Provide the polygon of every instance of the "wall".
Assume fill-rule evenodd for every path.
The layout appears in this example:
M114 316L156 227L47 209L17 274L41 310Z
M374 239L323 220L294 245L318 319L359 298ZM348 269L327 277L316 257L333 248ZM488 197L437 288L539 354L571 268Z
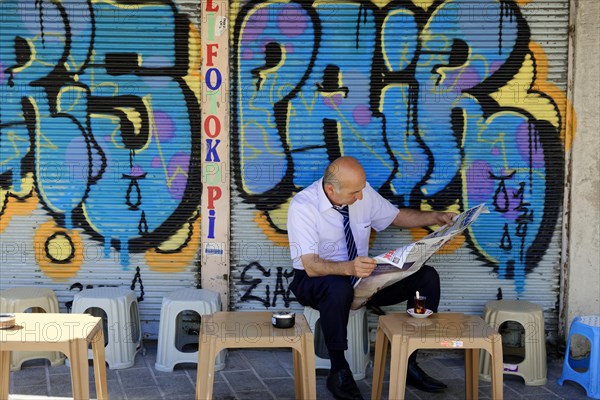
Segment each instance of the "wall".
M477 313L502 289L505 298L531 300L543 306L555 328L559 278L565 130L568 3L559 1L450 1L294 2L245 1L232 3L232 137L234 188L232 215L232 258L237 296L235 303L242 308L291 307L296 305L287 288L292 272L286 249L286 209L292 196L318 178L328 162L340 155L353 155L362 161L372 186L400 207L456 211L486 201L491 211L432 262L441 274L443 291L441 309ZM399 233L393 230L375 235L372 255L427 233L426 228Z
M567 262L565 266L566 277L565 281L564 302L566 306L564 325L567 329L575 316L595 314L600 316L600 140L600 65L598 61L600 57L600 2L593 0L571 1L573 47L572 52L572 95L574 108L577 112L576 125L577 133L573 140L571 156L571 164L568 170L570 174L570 199L569 212L570 221L566 228L569 237Z
M285 227L286 207L292 195L318 177L329 160L341 154L358 156L364 163L372 185L398 205L426 209L460 210L485 200L493 211L435 261L445 285L442 309L477 313L502 288L506 297L536 300L554 319L560 259L564 145L570 143L565 128L567 1L517 0L377 1L308 2L233 1L230 19L232 38L232 178L232 237L234 305L247 308L298 307L287 288L291 273ZM145 301L141 304L142 318L155 322L164 291L197 284L201 185L199 2L162 0L142 2L93 1L3 0L2 6L0 87L1 95L0 231L2 235L1 288L35 282L56 288L62 303L73 297L70 289L91 284L131 285ZM374 252L428 233L423 229L377 236Z
M151 1L138 2L94 1L5 0L0 3L0 107L0 232L2 236L0 288L36 283L56 290L62 307L73 298L73 292L89 285L114 285L130 287L138 294L143 320L157 321L163 294L171 290L195 285L199 244L201 183L200 170L200 38L197 2Z

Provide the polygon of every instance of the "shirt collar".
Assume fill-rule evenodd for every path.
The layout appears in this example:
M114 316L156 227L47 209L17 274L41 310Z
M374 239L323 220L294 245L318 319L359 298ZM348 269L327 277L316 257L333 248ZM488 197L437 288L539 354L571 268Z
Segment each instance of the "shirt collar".
M327 211L333 209L333 205L332 204L326 195L323 188L323 178L319 179L319 180L317 184L318 188L318 208L320 213L326 212Z

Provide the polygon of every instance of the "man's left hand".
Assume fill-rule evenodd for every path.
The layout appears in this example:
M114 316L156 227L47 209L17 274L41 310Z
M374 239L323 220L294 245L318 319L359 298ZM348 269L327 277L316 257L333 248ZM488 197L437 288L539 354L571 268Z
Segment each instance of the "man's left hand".
M458 214L451 212L436 212L436 223L441 226L446 224L450 226L454 224L453 218Z

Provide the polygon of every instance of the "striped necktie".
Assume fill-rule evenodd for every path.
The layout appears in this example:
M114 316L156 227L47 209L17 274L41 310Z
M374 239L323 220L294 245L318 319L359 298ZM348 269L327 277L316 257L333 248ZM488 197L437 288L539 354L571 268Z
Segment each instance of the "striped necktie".
M350 226L349 215L349 208L347 205L342 207L334 207L334 209L340 213L343 217L343 221L344 231L346 242L347 247L348 259L350 261L354 260L357 256L357 250L355 242L352 231ZM354 285L358 278L352 275L351 283Z

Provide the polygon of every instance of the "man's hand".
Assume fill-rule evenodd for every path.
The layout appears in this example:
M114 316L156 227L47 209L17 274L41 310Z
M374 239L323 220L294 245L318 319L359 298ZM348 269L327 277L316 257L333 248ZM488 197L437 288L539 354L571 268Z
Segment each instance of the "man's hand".
M354 259L352 263L354 270L354 276L361 278L368 277L373 271L377 265L375 259L369 257L359 256Z
M454 224L453 219L457 214L452 212L430 211L423 211L405 208L398 211L398 213L392 224L395 226L402 228L413 228L447 224L451 226Z
M451 227L454 223L453 218L458 214L451 212L435 212L436 224L441 226L445 224L447 224Z
M306 254L301 256L301 261L308 276L313 277L333 275L345 276L368 277L375 268L377 264L375 260L369 257L360 256L351 261L333 261L322 259L316 254Z

